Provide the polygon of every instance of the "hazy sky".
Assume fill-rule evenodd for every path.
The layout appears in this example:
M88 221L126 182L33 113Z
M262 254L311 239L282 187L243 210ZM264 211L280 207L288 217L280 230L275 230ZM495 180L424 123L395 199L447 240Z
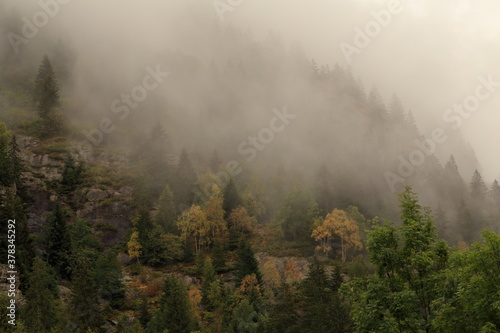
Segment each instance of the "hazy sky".
M400 2L402 9L400 13L392 16L391 20L359 55L354 55L350 64L355 75L363 80L367 89L376 84L386 101L395 92L400 96L404 104L412 110L424 134L437 127L447 127L442 118L445 111L456 103L462 103L465 97L473 93L478 83L478 76L487 77L492 74L494 81L500 82L500 68L499 64L500 48L500 2L493 0L470 1L466 0L415 0ZM271 29L278 31L288 40L299 40L310 55L322 63L348 65L340 47L341 42L353 44L356 26L364 30L368 22L373 21L371 12L386 9L391 1L363 0L269 1L253 0L243 2L235 11L226 15L233 24L251 26L262 33ZM483 176L490 179L500 176L500 158L498 154L500 138L500 86L493 96L480 104L479 109L461 124L460 128L475 150L483 167Z
M286 43L299 40L308 55L319 63L350 65L355 75L362 79L367 90L376 85L387 103L393 93L397 93L405 105L412 110L424 135L436 127L448 128L442 117L447 109L475 92L479 77L493 76L493 80L500 82L500 69L498 63L500 52L500 2L496 0L421 0L401 1L399 13L391 15L389 23L372 38L370 44L352 57L352 62L348 63L340 48L341 42L354 45L355 29L365 30L367 25L374 22L373 11L386 10L394 0L231 0L220 0L224 3L240 3L225 14L223 23L211 1L187 0L105 1L90 0L86 1L73 1L61 6L60 11L44 29L70 39L78 51L79 65L85 67L85 61L96 61L93 56L97 49L101 50L97 72L108 71L113 75L113 65L125 65L135 62L138 55L147 63L148 54L160 53L169 46L177 45L188 53L203 44L203 32L196 29L198 21L208 20L252 30L260 40L271 30L281 34ZM481 103L479 109L464 121L460 128L475 150L483 167L483 176L489 180L500 177L499 139L500 119L500 85L493 95ZM9 0L19 6L32 6L26 12L28 16L39 9L39 1L21 2Z

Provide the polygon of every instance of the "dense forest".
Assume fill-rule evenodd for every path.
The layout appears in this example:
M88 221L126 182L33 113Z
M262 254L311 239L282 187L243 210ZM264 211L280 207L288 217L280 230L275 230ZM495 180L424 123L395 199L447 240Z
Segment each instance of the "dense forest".
M184 49L169 48L141 59L138 66L119 72L120 66L98 67L94 61L82 61L71 43L45 33L17 53L0 51L0 254L3 278L15 269L16 326L9 322L9 279L2 287L0 332L145 332L150 333L211 332L478 332L500 332L500 184L483 180L475 153L458 131L445 132L449 138L441 147L450 154L442 162L399 97L383 98L375 87L367 90L348 68L318 64L296 43L287 45L276 32L261 41L250 32L201 20L197 38L207 44ZM1 13L0 30L22 32L18 13ZM412 159L416 150L422 158L417 164ZM192 51L201 46L205 52Z

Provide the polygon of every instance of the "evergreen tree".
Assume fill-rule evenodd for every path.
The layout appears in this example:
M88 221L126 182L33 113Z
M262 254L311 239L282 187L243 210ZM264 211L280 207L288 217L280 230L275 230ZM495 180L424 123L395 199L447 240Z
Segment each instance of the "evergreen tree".
M35 251L32 237L29 231L28 224L28 217L25 211L24 205L20 197L9 190L5 194L4 196L0 196L0 220L6 222L1 224L3 229L7 227L7 221L13 219L16 225L15 232L16 232L15 243L13 241L9 241L7 235L7 230L2 230L2 237L0 243L2 246L2 251L4 253L4 258L7 258L7 253L8 245L16 245L16 267L19 273L20 283L19 287L21 291L25 292L29 285L29 276L32 264L35 257Z
M246 241L242 241L239 246L237 250L237 260L235 264L235 270L234 274L237 279L237 283L240 284L243 279L248 275L255 274L256 277L260 285L262 285L262 276L259 270L258 263L250 246Z
M71 241L67 226L67 211L58 202L53 211L48 215L46 223L46 259L49 264L56 269L59 275L63 278L69 278L71 274L70 264L71 250Z
M224 200L223 201L223 209L225 214L224 217L227 220L234 209L243 204L242 200L234 183L232 179L232 177L224 189L223 196Z
M348 310L338 294L338 290L343 281L339 271L334 271L333 279L328 278L327 274L321 264L315 258L310 266L308 275L303 281L301 287L304 303L303 307L304 315L303 319L302 332L309 332L313 333L320 332L351 332L351 323Z
M187 154L186 150L183 149L181 153L179 164L176 171L175 179L173 185L173 190L175 202L177 207L182 207L186 208L190 207L193 202L194 196L193 190L196 185L197 180L197 176L189 158Z
M80 163L77 164L71 154L68 154L65 162L61 178L62 192L66 194L71 192L76 189L77 185L81 183L81 176L84 169L83 165Z
M73 292L70 305L71 307L71 319L76 328L83 331L90 330L97 332L103 332L104 319L102 315L102 310L99 302L98 293L99 288L95 281L93 272L94 268L93 265L88 258L79 257L74 263L72 269L74 274L73 288Z
M27 327L30 332L53 332L57 326L60 320L60 305L56 297L53 293L53 287L56 283L55 279L50 273L48 265L37 256L34 260L32 273L29 278L29 289L25 292L26 304L22 312L23 319Z
M0 185L8 186L12 185L14 181L13 172L13 168L11 159L9 155L9 144L11 140L12 134L7 128L6 124L0 121Z
M212 155L210 159L210 170L215 174L219 171L222 165L222 162L217 150L214 150Z
M50 61L45 55L39 68L37 76L35 80L35 101L38 113L42 121L43 129L43 133L39 133L46 137L58 133L61 129L61 121L60 117L56 111L56 108L60 105L58 84Z
M472 179L470 185L470 193L473 200L479 201L483 201L488 190L480 174L477 169L476 169L472 177Z
M160 197L158 206L158 212L155 217L155 221L161 228L165 233L169 233L176 234L179 232L176 225L177 220L177 216L172 192L167 184L163 190L163 192Z
M165 329L172 333L189 333L197 328L197 322L191 305L189 300L187 291L184 285L178 279L171 275L169 275L165 281L165 283L162 296L159 303L159 307L146 329L146 333L152 333L163 332Z
M149 302L147 297L143 296L141 302L139 310L139 317L138 319L142 327L147 327L148 324L151 319L151 315L148 308L149 306Z
M120 263L118 261L116 252L112 250L107 250L101 254L97 260L94 275L95 282L99 289L99 295L104 299L110 302L111 308L120 308L124 305L125 295L125 287L123 281L123 275Z
M141 208L137 216L133 222L138 234L138 241L141 247L140 259L142 263L153 266L157 266L165 262L166 249L162 239L160 227L151 219L150 214L145 208Z
M212 264L210 257L206 256L204 260L202 271L201 283L202 303L207 306L213 307L209 300L209 296L211 285L216 279L216 275L215 270Z
M318 207L315 201L308 195L297 189L295 189L288 194L283 203L281 208L280 215L282 222L282 229L286 240L292 241L303 240L309 240L313 225L315 219L318 217L319 213Z
M325 214L332 211L334 202L333 201L333 194L331 186L332 178L331 180L331 175L324 163L318 171L316 178L316 186L315 184L316 190L315 192L316 196L316 201L322 214Z

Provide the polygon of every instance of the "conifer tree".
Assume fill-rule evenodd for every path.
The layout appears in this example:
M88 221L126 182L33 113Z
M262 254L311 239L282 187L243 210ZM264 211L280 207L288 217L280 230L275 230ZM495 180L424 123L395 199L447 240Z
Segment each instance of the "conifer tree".
M158 212L155 218L155 222L162 228L163 232L167 233L178 234L178 231L176 223L177 221L177 217L173 195L172 191L168 185L166 185L160 197L158 207Z
M173 187L174 199L178 208L180 207L189 208L193 202L194 196L194 192L193 190L196 185L197 180L197 176L185 149L183 149L181 153L179 164L176 171Z
M94 278L99 289L99 295L104 299L110 302L111 308L120 308L124 305L125 293L125 287L123 281L123 275L120 264L118 261L116 252L112 250L107 250L101 254L97 260L94 274Z
M191 305L188 296L186 288L178 279L171 275L169 275L165 281L163 290L163 294L160 300L158 309L149 323L146 329L146 333L152 333L163 332L166 330L177 333L189 333L196 329L198 325Z
M238 191L232 179L232 177L224 189L223 196L224 199L223 204L223 208L225 213L224 218L227 220L233 210L239 206L241 206L243 203Z
M48 265L38 257L35 257L33 265L33 269L29 279L29 289L25 292L26 304L22 312L22 316L25 323L30 332L52 332L57 326L60 320L60 305L56 297L53 293L53 287L56 283L54 277L50 274Z
M43 136L48 136L56 134L61 130L61 121L60 116L55 109L60 105L58 84L50 60L45 55L39 68L35 81L35 101L39 117L41 118L43 127L43 133L39 133Z
M303 309L304 313L303 328L302 332L309 332L313 333L320 332L349 332L351 324L347 307L342 302L338 290L343 281L338 271L334 271L334 279L329 279L322 265L315 258L310 266L308 275L303 281L301 287L302 293L304 297L304 304Z
M46 255L47 261L51 266L55 268L59 275L64 278L69 278L71 274L70 264L71 250L71 241L67 226L67 211L58 202L53 211L48 215L46 223Z
M234 274L237 279L238 284L248 275L255 274L256 277L260 285L262 285L262 276L259 270L258 263L250 246L246 241L242 241L239 246L237 253L237 260L235 264L235 270Z
M93 275L93 264L88 258L80 257L73 263L72 269L74 274L73 288L73 292L70 305L71 319L76 328L83 331L90 330L97 332L102 332L103 330L104 319L102 315L102 310L99 302L98 293L99 289Z
M211 285L216 279L216 275L215 270L212 264L210 257L206 256L203 263L201 283L202 302L204 305L211 306L208 295L209 296Z
M71 192L75 190L78 184L81 183L81 176L84 169L83 165L80 163L76 163L74 159L71 154L68 154L65 162L61 178L62 192L66 194Z

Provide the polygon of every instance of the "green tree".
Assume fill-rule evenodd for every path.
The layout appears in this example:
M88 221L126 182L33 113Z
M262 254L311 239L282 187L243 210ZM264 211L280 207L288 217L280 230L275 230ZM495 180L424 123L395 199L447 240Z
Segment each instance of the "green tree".
M116 250L107 250L101 254L97 260L94 275L95 282L99 289L99 295L104 299L108 301L112 308L120 308L124 305L125 295L125 286L123 282L123 275L120 263L118 262Z
M203 304L210 307L214 305L210 304L209 296L211 285L216 279L216 273L211 261L210 257L206 256L204 260L202 271L201 281L201 285L202 303Z
M71 240L67 225L67 210L57 203L53 211L48 215L45 228L46 240L46 259L49 264L54 267L60 276L64 278L69 278L71 275L70 263L71 253Z
M35 101L38 113L42 121L43 129L43 135L48 136L56 134L60 132L62 123L59 115L56 110L56 109L60 104L58 84L50 60L45 55L39 68L35 81Z
M223 194L223 202L224 218L227 220L232 211L243 204L242 200L232 178L231 178L226 186L225 186Z
M163 232L167 233L178 234L177 224L176 226L177 216L172 192L168 184L163 190L159 200L158 207L158 212L155 218L155 222L162 228Z
M12 137L12 133L8 130L6 125L4 122L0 122L0 185L8 186L12 185L15 180L13 176L13 167L11 159L9 155L9 146Z
M178 279L171 275L166 278L163 290L163 294L159 302L159 307L146 329L146 333L155 333L167 330L172 333L189 333L197 328L197 322L191 305L189 299L187 291L184 285Z
M62 187L62 192L66 194L71 192L75 190L78 184L80 184L82 179L81 179L83 171L84 171L84 167L82 163L76 163L74 159L71 154L68 154L66 158L60 182Z
M237 283L240 284L243 279L248 275L255 274L256 277L260 285L262 285L262 276L259 270L258 263L250 246L246 241L242 241L239 246L237 250L237 259L235 265L235 270L234 274L237 279Z
M318 332L351 332L351 322L348 309L342 300L338 292L339 288L343 281L338 270L334 274L334 279L328 277L322 265L316 259L310 264L308 276L302 281L301 288L304 301L302 309L304 313L302 328L302 332L309 332L313 333Z
M291 241L304 240L308 240L312 230L313 224L319 213L318 207L314 200L308 195L297 189L293 189L285 198L281 208L280 215L282 222L282 227L285 239Z
M96 332L102 332L103 330L104 319L102 314L102 310L99 302L98 293L99 289L94 277L94 265L88 258L80 257L74 262L72 267L74 276L73 287L73 292L70 304L70 309L72 323L76 326L76 330L80 330L85 331L90 329Z
M33 269L29 279L29 289L25 292L26 304L22 312L22 316L25 323L30 332L52 332L57 326L60 320L60 304L53 292L56 282L54 278L50 273L48 265L38 257L35 257L33 265Z
M177 207L181 207L188 208L192 205L194 197L194 192L193 190L196 185L197 179L197 175L187 154L186 150L183 149L180 156L179 164L175 173L175 176L173 186L174 199L175 199Z
M400 194L401 219L404 223L399 227L394 227L391 223L376 227L369 233L368 248L371 260L377 267L376 275L365 280L355 279L343 289L353 304L351 313L356 327L356 332L367 332L371 331L382 332L428 332L431 328L434 315L433 302L437 299L448 261L449 251L446 243L438 238L429 209L420 206L416 194L412 192L410 187L406 187L405 191Z
M438 332L500 332L500 292L498 287L500 283L500 236L493 232L488 231L483 233L484 243L474 243L469 251L457 252L452 255L450 262L450 266L446 271L443 281L443 287L438 297L432 304L435 311L434 315L435 319L432 324L433 331Z

